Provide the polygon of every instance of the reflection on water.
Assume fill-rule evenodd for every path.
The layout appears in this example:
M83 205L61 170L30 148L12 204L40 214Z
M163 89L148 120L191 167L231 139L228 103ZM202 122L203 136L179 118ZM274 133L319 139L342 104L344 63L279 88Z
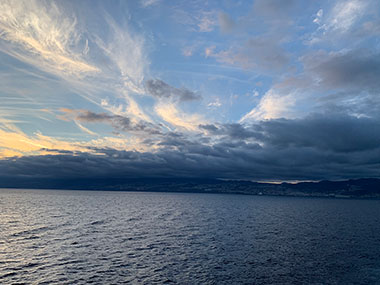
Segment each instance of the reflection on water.
M73 191L27 190L0 190L0 284L21 282L32 283L83 284L92 282L100 284L127 283L232 284L380 284L380 201L319 199L315 198L291 198L225 195Z

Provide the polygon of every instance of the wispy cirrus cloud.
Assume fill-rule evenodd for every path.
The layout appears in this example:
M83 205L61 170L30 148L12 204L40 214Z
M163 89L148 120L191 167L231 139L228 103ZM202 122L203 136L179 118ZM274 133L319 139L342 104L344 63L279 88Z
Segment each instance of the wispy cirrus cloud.
M3 41L9 42L12 46L1 44L0 48L2 51L30 64L38 66L46 71L53 72L69 76L83 76L94 73L99 72L99 68L89 62L85 59L86 39L83 38L76 27L77 20L74 16L70 17L62 14L56 3L47 1L43 7L39 1L32 0L30 1L2 1L0 4L0 34Z
M179 109L174 103L166 102L160 102L155 107L155 112L166 122L175 127L189 131L196 131L198 125L204 123L204 118L197 114L188 114Z
M378 1L368 0L363 1L355 0L342 0L334 2L330 9L319 9L313 21L319 27L310 36L306 41L306 43L311 45L333 43L338 46L345 46L355 44L360 44L363 40L365 41L369 37L378 35L379 31L379 15L378 13L380 6ZM351 40L355 37L355 41Z
M337 31L341 33L344 33L350 30L350 29L360 17L362 17L366 10L367 5L366 1L352 0L347 1L341 1L337 3L331 12L331 14L326 23L321 27L325 30Z
M278 91L280 90L270 89L260 100L259 104L241 118L240 122L252 120L256 120L258 121L262 120L275 119L283 117L291 117L292 109L296 102L296 97L294 93L283 94Z
M107 79L120 88L140 94L143 93L142 83L148 63L147 59L147 55L144 50L144 40L142 36L132 33L127 24L118 24L110 15L105 14L104 20L107 34L103 35L93 34L92 36L93 40L97 47L104 55L108 63L102 65ZM114 76L116 80L110 79Z
M160 0L141 0L140 2L141 4L144 8L156 5L158 4Z
M209 12L203 11L200 17L198 17L198 27L200 32L209 32L213 31L217 23L216 19L215 14L214 12Z
M1 1L0 6L0 51L36 68L54 76L66 83L65 87L93 104L112 112L115 108L110 104L106 106L101 104L104 94L111 92L114 97L123 100L124 109L136 118L141 118L149 120L149 116L141 108L134 97L145 92L142 84L148 63L144 49L144 42L143 37L132 33L127 21L116 22L104 9L102 12L104 17L99 20L103 23L102 29L96 29L96 24L91 24L94 20L87 15L83 15L86 19L80 17L72 7L62 2L33 1ZM48 81L57 80L49 77Z

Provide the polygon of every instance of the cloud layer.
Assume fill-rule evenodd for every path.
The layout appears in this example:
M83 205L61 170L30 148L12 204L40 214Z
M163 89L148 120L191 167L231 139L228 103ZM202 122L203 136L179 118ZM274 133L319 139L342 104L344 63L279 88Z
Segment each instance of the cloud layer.
M367 177L379 177L380 161L380 133L375 131L380 129L380 121L371 119L342 116L328 116L314 115L304 119L288 120L282 119L266 121L248 126L238 124L208 125L200 125L200 129L207 132L190 138L180 133L170 133L157 135L155 140L147 140L143 143L154 145L157 150L148 152L126 151L110 149L90 148L96 153L80 152L73 157L70 153L60 152L56 155L47 155L17 158L0 162L2 178L29 175L33 177L58 178L72 177L77 178L103 177L118 178L170 177L221 178L263 180L282 180L337 179ZM88 121L95 122L111 119L106 115L84 113L81 118Z

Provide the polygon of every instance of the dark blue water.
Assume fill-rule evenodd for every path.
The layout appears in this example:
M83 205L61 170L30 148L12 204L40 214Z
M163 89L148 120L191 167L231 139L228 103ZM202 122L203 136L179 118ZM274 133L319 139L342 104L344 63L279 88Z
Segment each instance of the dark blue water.
M20 283L51 284L121 284L125 283L142 284L166 283L191 284L380 284L380 201L297 198L227 195L72 191L28 190L0 190L0 284Z

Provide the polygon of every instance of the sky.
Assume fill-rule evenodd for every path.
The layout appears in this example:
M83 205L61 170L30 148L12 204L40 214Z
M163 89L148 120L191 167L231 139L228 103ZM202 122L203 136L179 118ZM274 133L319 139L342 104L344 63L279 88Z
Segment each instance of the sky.
M295 0L215 1L148 0L124 1L72 1L2 0L0 4L0 179L119 179L161 177L244 179L258 181L275 181L334 180L369 177L380 178L380 2L376 0L299 1Z

